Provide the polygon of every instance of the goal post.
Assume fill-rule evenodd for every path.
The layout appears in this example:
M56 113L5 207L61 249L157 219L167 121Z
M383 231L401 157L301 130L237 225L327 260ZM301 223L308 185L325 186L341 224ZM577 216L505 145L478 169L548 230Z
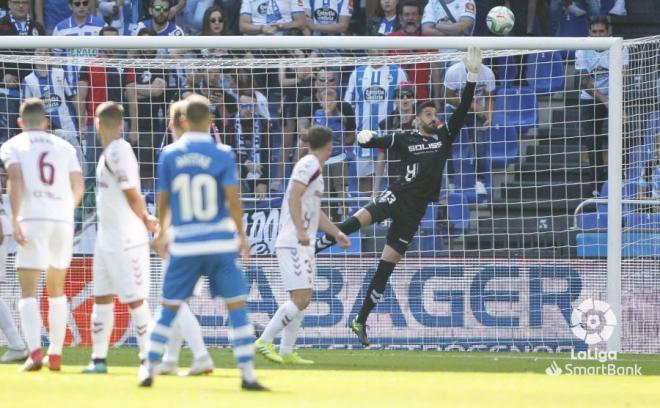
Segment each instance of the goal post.
M606 340L609 351L660 352L659 342L644 339L642 348L622 339L632 322L625 322L627 306L622 291L622 279L630 281L634 263L625 266L622 254L626 160L635 143L624 131L624 106L630 102L623 92L630 82L623 79L626 47L660 43L659 37L624 42L621 38L559 37L286 37L233 36L221 37L4 37L0 45L0 67L19 64L113 68L138 71L146 67L173 73L166 87L178 96L195 90L198 73L208 92L218 71L232 72L222 89L225 99L232 90L232 127L240 125L241 88L274 90L276 95L250 96L245 103L269 117L264 126L280 127L269 136L277 140L274 145L245 146L237 142L235 149L249 149L250 162L264 150L268 154L259 171L245 170L241 178L252 186L243 196L247 209L246 216L254 257L246 266L256 320L263 323L283 295L272 248L283 191L268 190L266 200L254 188L258 174L269 168L269 179L286 186L286 175L295 154L284 149L285 138L296 139L301 101L285 100L287 92L314 99L312 84L280 85L277 71L302 67L337 74L336 97L341 103L357 66L433 64L445 70L470 46L479 46L498 76L492 96L496 110L491 128L499 127L497 133L479 129L476 120L465 126L470 133L460 137L456 152L469 152L463 157L455 157L446 173L440 204L431 204L405 261L398 266L384 304L378 306L372 329L376 344L393 347L481 350L518 349L564 351L571 347L588 347L571 333L570 310L585 298L607 301L619 322ZM359 249L348 253L334 250L319 257L320 289L301 342L309 347L354 347L356 341L347 338L346 323L364 297L365 283L376 266L388 224L378 224L352 238ZM583 118L570 116L581 106L574 54L576 50L609 51L609 108L607 112L607 222L583 242L598 255L580 255L576 240L580 232L563 220L578 218L578 201L588 199L592 183L586 175L598 171L584 164L587 155L603 153L595 146L584 152L583 135L576 133ZM353 143L339 176L329 175L325 185L339 181L344 192L324 198L324 205L341 220L371 199L359 186L347 186L356 176L361 154ZM530 85L508 87L520 79L506 73L511 65L520 73L554 62L554 54L561 54L562 73L543 71L544 80L561 79L562 86L528 91L534 100L533 107L524 106L524 95L508 93L510 89L532 89ZM95 227L93 200L79 223L78 246L80 276L88 279ZM207 336L222 346L227 341L222 319L214 321L215 306L202 299L192 299L193 310L200 316ZM31 50L114 49L129 54L123 57L93 58L71 54L35 56ZM10 285L0 286L0 296L8 298L17 294L14 272L9 268ZM223 55L199 57L199 50L234 50L242 56L230 59ZM161 278L159 261L153 260L152 304L157 304L156 287ZM385 91L385 99L401 94L411 76L405 72L408 79ZM137 50L170 50L153 59L130 53ZM161 127L168 113L162 108L150 110ZM90 281L77 285L81 297L90 297ZM131 331L126 329L114 341L132 343ZM312 56L289 55L289 50L315 50ZM533 56L548 53L552 59L536 63ZM635 111L632 118L641 124L647 116ZM306 111L308 123L316 123L315 111ZM528 123L517 122L527 113L535 117ZM640 255L642 265L649 269L648 255ZM485 184L486 195L476 191L477 183ZM257 59L244 56L249 52L263 52ZM556 169L556 160L563 160L565 169ZM442 111L441 116L446 121L452 110ZM647 91L655 85L646 82L641 85ZM146 193L153 199L153 184ZM660 280L649 279L656 289ZM443 110L449 104L443 93ZM585 274L576 284L574 275ZM359 108L353 105L356 123ZM496 136L501 145L492 147ZM558 207L561 217L553 213Z

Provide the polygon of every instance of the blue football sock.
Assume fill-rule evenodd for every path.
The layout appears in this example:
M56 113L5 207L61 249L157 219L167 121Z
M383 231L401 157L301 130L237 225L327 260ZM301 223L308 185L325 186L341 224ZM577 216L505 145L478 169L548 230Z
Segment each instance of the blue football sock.
M175 317L176 317L176 312L166 307L162 307L157 320L150 335L148 358L149 362L155 363L160 361L164 352L165 347L169 340L171 332L171 327Z
M230 322L230 340L232 344L234 356L237 364L242 372L243 379L249 382L254 382L256 379L254 372L254 330L253 326L249 321L246 306L229 312Z

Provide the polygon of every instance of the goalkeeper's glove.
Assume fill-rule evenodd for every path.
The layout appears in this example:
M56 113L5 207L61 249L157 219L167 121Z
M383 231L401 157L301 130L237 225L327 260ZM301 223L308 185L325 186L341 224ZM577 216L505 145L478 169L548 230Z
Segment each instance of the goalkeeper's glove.
M480 70L482 62L482 54L480 49L476 47L469 47L464 57L463 58L463 62L468 72L467 77L467 81L476 83L478 80Z
M357 136L357 140L359 144L365 144L369 142L376 135L375 132L368 130L363 130L359 132Z

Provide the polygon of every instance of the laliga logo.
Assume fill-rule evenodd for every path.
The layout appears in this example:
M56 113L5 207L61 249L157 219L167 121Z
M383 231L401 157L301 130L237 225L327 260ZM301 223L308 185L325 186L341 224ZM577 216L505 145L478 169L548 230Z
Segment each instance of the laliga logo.
M582 302L578 307L574 308L571 317L571 328L574 335L578 338L582 340L588 345L593 345L608 340L611 336L617 323L616 316L608 303L590 298Z

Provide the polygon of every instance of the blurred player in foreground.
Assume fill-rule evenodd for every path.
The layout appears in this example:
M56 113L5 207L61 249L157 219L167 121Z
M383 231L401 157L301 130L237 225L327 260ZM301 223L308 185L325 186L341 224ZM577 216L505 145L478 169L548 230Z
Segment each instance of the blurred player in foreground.
M311 126L308 131L308 143L309 153L299 161L294 167L282 206L279 231L275 245L277 257L282 277L284 289L289 292L290 299L280 306L255 344L256 349L265 357L273 362L292 364L313 364L313 361L304 359L293 350L296 339L304 317L304 311L311 302L316 268L313 242L319 228L331 236L343 248L349 247L350 243L346 235L335 226L321 209L321 199L324 193L323 166L332 153L333 132L330 128L319 126ZM283 331L279 354L275 350L272 339Z
M30 356L21 368L22 372L39 370L45 362L53 372L61 370L62 350L66 332L67 313L67 300L64 290L64 283L72 255L74 228L74 210L82 199L84 188L81 168L72 145L60 138L45 131L48 125L43 102L36 98L29 98L23 102L20 109L19 126L24 130L1 146L0 156L9 175L8 192L11 207L14 238L18 245L16 263L21 292L19 307L22 326L28 345ZM42 360L41 341L41 331L42 321L36 296L41 273L47 270L46 285L49 298L48 324L50 345L47 358Z
M156 373L160 375L178 375L178 359L183 339L185 339L193 354L193 362L186 375L190 376L211 373L214 367L214 363L205 346L201 331L201 327L197 319L192 312L187 302L182 302L179 308L172 329L172 333L164 354L162 363L156 367ZM187 122L183 123L181 119L185 116L185 110L188 103L184 100L172 103L169 110L169 128L176 142L187 130ZM201 278L194 289L195 294L201 291ZM166 230L169 226L169 219L160 227Z
M248 318L246 299L248 293L246 281L240 269L239 249L244 257L248 257L249 249L242 223L243 210L239 194L236 162L230 148L226 145L216 144L208 132L211 122L208 99L198 95L193 95L186 98L185 116L181 118L187 130L178 141L166 147L160 155L158 169L158 215L162 224L167 225L167 219L171 217L171 242L162 228L153 243L162 257L169 258L163 282L163 306L151 333L148 361L139 368L140 386L151 386L165 347L170 337L173 323L180 305L192 296L195 284L203 274L207 276L212 297L223 297L229 313L230 328L229 337L232 343L235 359L242 373L242 389L259 391L267 389L257 381L254 370L254 329Z
M7 340L8 349L0 358L0 363L6 363L25 360L29 353L15 325L8 306L4 300L0 297L0 331L6 336ZM6 271L6 260L8 249L8 241L12 233L8 218L1 199L0 199L0 284L5 283ZM2 196L1 182L0 184L0 197Z
M362 345L368 346L369 342L366 331L366 321L371 311L381 299L390 276L405 253L417 230L429 202L438 201L445 164L451 155L451 148L454 141L459 135L468 111L472 104L475 88L481 65L481 50L470 47L463 60L468 71L467 80L459 105L449 120L448 127L438 121L436 106L431 102L422 103L416 110L416 124L418 129L413 131L398 131L384 137L376 137L375 131L361 131L357 137L359 145L364 148L379 148L393 150L401 159L401 175L383 192L370 203L344 222L338 227L346 234L350 234L365 226L391 218L392 222L387 234L386 243L375 274L372 278L364 301L357 317L351 321L350 326ZM316 241L316 248L318 252L334 244L336 240L327 234Z
M96 132L104 149L96 169L97 189L96 196L98 223L98 232L95 244L93 277L95 302L91 316L92 360L82 373L107 373L107 354L114 321L114 296L118 297L120 302L128 305L136 331L140 359L146 359L147 330L151 322L151 314L146 300L149 294L150 269L148 232L156 232L159 221L148 213L144 199L141 194L139 168L137 160L130 144L122 138L124 111L121 104L109 101L98 105L95 114L95 124Z

